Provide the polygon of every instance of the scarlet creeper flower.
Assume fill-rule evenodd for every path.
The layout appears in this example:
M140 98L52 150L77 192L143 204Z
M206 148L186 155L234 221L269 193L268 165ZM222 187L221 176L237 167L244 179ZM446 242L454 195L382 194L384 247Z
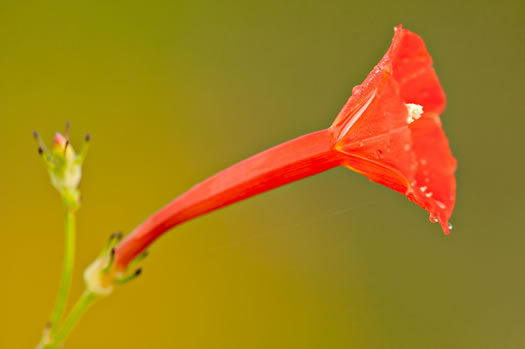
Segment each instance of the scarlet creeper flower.
M352 95L331 126L327 129L305 135L257 154L213 176L188 190L148 219L116 247L114 265L117 271L123 271L132 260L157 238L172 227L209 212L263 192L341 165L367 176L371 180L382 184L403 194L430 213L431 220L439 222L444 232L449 233L449 221L455 202L455 174L456 162L451 153L439 117L445 106L445 96L432 65L432 60L421 37L399 26L395 30L393 41L387 52L361 85L354 87Z

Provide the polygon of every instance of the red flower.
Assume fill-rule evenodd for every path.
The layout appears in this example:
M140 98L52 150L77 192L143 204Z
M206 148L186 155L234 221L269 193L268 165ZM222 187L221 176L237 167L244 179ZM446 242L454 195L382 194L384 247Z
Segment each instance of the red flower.
M396 28L392 44L386 54L361 85L355 87L350 98L330 128L306 135L264 151L222 171L190 189L149 218L116 247L115 262L116 270L124 270L131 261L159 236L174 226L219 208L297 180L319 173L339 165L343 165L403 194L429 212L432 220L440 223L445 233L449 233L448 221L452 213L455 201L455 181L454 174L456 162L451 153L439 117L445 106L445 96L432 66L432 60L421 38L400 26Z
M338 128L335 148L348 155L344 165L367 176L372 180L385 185L405 195L429 212L432 220L439 221L445 233L449 233L448 221L452 213L455 201L455 183L454 172L457 164L451 153L439 117L445 106L445 96L432 65L432 60L422 39L417 35L399 26L396 28L392 44L383 58L369 75L362 85L355 87L352 96L337 117L331 128Z

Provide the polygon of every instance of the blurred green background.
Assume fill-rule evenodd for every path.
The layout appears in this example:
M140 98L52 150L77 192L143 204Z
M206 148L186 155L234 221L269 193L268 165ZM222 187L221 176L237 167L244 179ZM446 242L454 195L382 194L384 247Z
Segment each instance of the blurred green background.
M128 232L154 211L197 182L254 153L307 132L327 127L349 96L353 86L360 83L389 47L394 25L400 23L424 37L448 97L448 106L442 120L458 163L458 195L451 236L444 236L438 225L428 222L428 214L400 195L342 167L224 209L176 228L154 245L140 278L92 307L68 341L66 348L352 348L362 349L457 348L525 348L524 207L524 152L525 4L520 1L395 1L387 2L250 1L153 1L2 1L0 8L0 152L1 286L0 348L34 348L49 314L57 290L62 257L63 229L61 201L50 185L30 133L37 128L49 143L55 131L71 119L73 144L79 144L86 131L94 137L81 184L84 198L78 217L78 248L73 297L83 290L82 271L94 259L112 230Z

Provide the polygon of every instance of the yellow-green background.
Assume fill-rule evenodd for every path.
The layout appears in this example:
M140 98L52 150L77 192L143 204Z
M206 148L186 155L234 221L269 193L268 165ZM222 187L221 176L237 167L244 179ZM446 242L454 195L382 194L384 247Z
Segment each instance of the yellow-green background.
M80 295L83 285L81 271L94 259L111 231L129 231L147 216L198 181L254 153L291 138L328 126L351 92L386 51L393 34L393 26L400 23L424 37L449 100L443 123L458 163L458 189L453 234L444 237L437 225L428 223L428 214L401 196L342 167L194 220L165 235L152 249L141 277L94 306L71 336L65 348L339 348L372 349L525 348L524 119L525 5L520 1L361 1L222 1L2 1L0 5L0 268L0 349L34 348L50 311L58 285L63 243L61 202L50 185L30 133L37 128L48 142L67 119L72 121L72 141L77 147L86 131L94 136L82 183L84 198L78 217L78 250L73 295Z

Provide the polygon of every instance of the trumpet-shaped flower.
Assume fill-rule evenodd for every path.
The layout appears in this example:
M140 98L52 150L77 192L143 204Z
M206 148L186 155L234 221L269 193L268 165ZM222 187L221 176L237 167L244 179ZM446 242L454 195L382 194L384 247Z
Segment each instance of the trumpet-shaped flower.
M163 233L177 225L206 213L255 195L338 166L345 166L375 181L401 193L429 212L432 221L439 222L444 232L448 234L449 230L448 222L455 204L455 181L454 174L456 162L451 153L439 117L445 106L445 96L432 65L432 60L422 39L418 35L397 26L391 47L361 85L354 87L350 98L329 128L300 137L257 154L213 176L190 189L153 215L122 241L115 249L114 264L116 270L122 270L150 244Z

